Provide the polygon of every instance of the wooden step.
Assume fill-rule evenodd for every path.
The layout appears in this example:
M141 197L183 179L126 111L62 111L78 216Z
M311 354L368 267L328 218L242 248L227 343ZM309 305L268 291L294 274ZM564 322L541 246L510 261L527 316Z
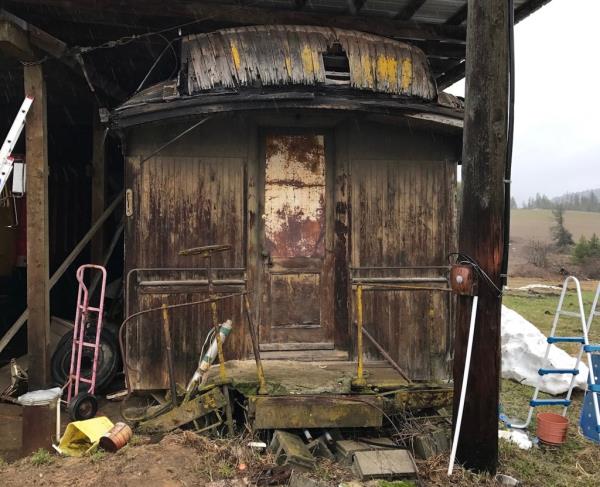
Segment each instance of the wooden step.
M260 354L261 359L266 360L282 360L305 361L309 362L314 361L347 361L349 358L347 351L337 350L290 350L288 351L262 351Z

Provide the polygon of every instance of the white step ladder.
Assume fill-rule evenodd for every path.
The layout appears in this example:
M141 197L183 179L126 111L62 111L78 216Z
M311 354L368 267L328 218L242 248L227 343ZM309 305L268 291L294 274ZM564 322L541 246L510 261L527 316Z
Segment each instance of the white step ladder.
M579 370L579 366L584 352L589 346L588 333L595 311L596 300L589 318L586 324L586 321L580 284L578 279L573 276L568 276L564 281L562 289L550 334L547 339L547 345L541 368L538 372L540 379L531 399L527 420L520 424L513 424L507 423L507 427L522 429L528 427L532 419L534 408L541 406L563 406L562 416L566 416L568 408L571 403L571 396ZM573 368L569 369L559 369L546 367L551 347L556 343L579 343L581 346ZM538 399L542 377L549 374L571 374L571 381L566 396L561 399ZM555 335L560 316L572 317L580 320L582 332L581 336L568 337ZM570 280L575 283L579 312L566 311L562 309ZM590 370L592 370L591 356L590 352L586 351ZM599 410L596 397L596 413Z
M11 155L25 124L26 116L34 100L32 97L27 96L23 102L3 144L0 149L0 192L1 194L11 173L13 168L13 159Z
M600 410L599 405L600 385L597 381L600 371L600 358L598 355L592 356L600 353L600 345L587 343L582 348L582 352L586 353L588 361L589 369L588 384L581 413L580 424L584 436L597 443L600 443ZM593 321L596 316L600 316L600 311L597 310L600 296L600 282L595 293L591 310L588 318L587 325L588 338Z

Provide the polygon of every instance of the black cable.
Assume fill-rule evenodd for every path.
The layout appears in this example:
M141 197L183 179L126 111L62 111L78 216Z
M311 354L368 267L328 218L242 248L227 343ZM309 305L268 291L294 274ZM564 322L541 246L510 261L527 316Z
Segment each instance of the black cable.
M507 142L505 164L504 187L504 224L503 235L504 243L501 270L502 283L506 286L507 282L509 252L510 230L511 194L511 173L513 146L514 130L515 79L514 35L514 0L508 0L508 11L508 64L509 86L508 114L507 129Z

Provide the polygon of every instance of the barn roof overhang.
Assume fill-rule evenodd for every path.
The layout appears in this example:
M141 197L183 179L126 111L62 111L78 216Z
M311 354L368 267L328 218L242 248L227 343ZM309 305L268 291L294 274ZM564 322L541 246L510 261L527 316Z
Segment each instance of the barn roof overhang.
M423 50L427 57L439 90L443 89L464 76L466 0L255 0L251 2L240 2L236 0L209 1L203 0L147 0L143 3L118 0L3 0L3 8L34 26L62 41L69 47L64 56L81 55L92 84L98 83L101 75L105 85L121 88L112 92L134 93L139 82L167 42L190 34L213 31L221 28L262 24L297 25L312 25L357 30L407 42ZM551 0L515 0L515 21L520 21ZM154 80L169 77L170 65L156 70ZM113 107L127 97L113 97L106 104Z

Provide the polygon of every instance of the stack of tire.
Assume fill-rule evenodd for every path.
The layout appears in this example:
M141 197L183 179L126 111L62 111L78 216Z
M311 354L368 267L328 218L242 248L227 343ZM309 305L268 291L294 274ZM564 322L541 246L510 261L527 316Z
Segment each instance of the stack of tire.
M122 365L117 335L118 331L116 326L109 323L104 323L100 337L100 346L98 352L98 360L96 372L96 380L95 395L106 391L119 371ZM60 339L52 356L51 365L52 378L55 385L61 387L65 385L68 380L71 362L73 338L73 332L68 332ZM78 420L93 418L97 411L97 403L94 397L87 393L89 385L82 382L79 386L79 395L71 401L68 408L71 417ZM89 347L83 347L81 366L81 377L90 378L92 374L92 368L94 349ZM84 340L88 342L95 342L96 328L92 326L86 329Z

